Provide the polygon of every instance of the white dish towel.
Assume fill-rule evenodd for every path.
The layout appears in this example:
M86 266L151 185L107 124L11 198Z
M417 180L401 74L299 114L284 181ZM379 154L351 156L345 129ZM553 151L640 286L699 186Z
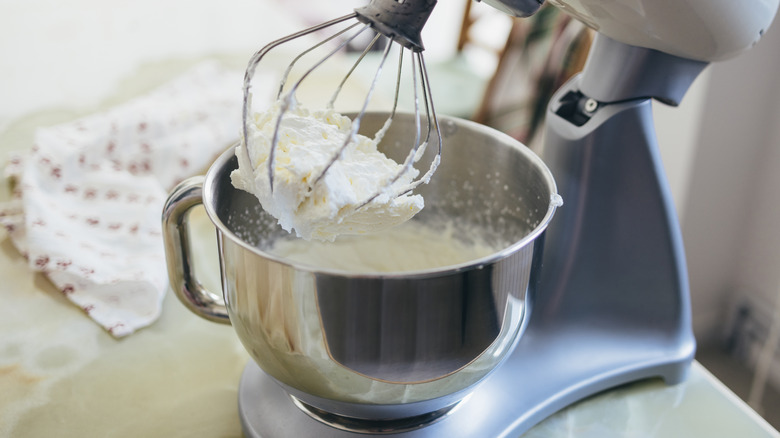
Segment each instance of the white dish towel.
M178 182L203 170L239 136L242 80L240 72L226 70L213 62L199 66L147 95L136 98L113 109L62 125L38 129L31 151L23 156L12 158L5 175L16 180L14 199L0 205L0 219L17 249L28 259L30 268L45 274L63 294L115 337L123 337L154 322L159 316L168 283L161 232L161 213L168 191Z

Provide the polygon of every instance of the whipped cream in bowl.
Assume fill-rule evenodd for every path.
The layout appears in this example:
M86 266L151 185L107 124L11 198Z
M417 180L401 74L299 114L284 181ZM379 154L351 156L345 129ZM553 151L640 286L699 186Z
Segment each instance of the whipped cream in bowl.
M310 406L350 417L401 418L446 408L464 397L507 358L522 335L533 301L532 272L539 267L543 239L539 239L560 203L552 174L534 153L509 136L470 121L442 116L440 134L449 154L428 184L419 186L419 195L425 196L425 207L403 225L368 235L343 236L330 243L303 240L278 225L279 220L259 201L259 197L235 186L239 184L268 184L265 156L250 153L254 166L239 168L245 154L230 149L217 159L204 178L188 179L171 196L166 206L166 248L174 291L190 310L207 319L231 324L256 364L290 394ZM200 201L216 227L223 294L204 291L191 269L182 265L188 260L185 213ZM303 186L289 193L295 214L318 211L320 204L313 202L321 189L333 204L339 193L349 191L347 209L325 210L324 223L351 209L361 212L364 198L373 192L345 179L339 185ZM385 132L379 151L400 162L410 155L408 134L418 128L416 115L398 112ZM280 140L274 195L285 193L282 185L316 175L317 167L300 168L304 163L286 159L302 139ZM362 133L382 132L389 114L367 112L360 122ZM335 121L327 134L344 131L350 122L331 115ZM308 123L312 117L328 121L327 113L303 113ZM256 120L251 135L260 136L264 125ZM290 112L292 124L301 107ZM345 215L340 225L357 219ZM319 165L326 162L330 154L324 152ZM224 297L223 303L214 303L213 296ZM430 148L424 160L437 153ZM316 138L314 131L307 131L308 138ZM396 202L407 202L402 193Z
M424 206L423 196L411 192L419 170L395 161L377 149L390 121L371 138L353 132L353 120L331 109L310 110L296 103L285 110L280 99L268 111L252 113L247 129L247 138L235 148L240 167L231 174L232 185L256 196L265 210L277 219L283 229L305 240L334 241L338 235L359 235L382 231L405 222L421 211ZM269 173L269 160L273 160L273 187ZM273 159L270 153L276 132L276 145ZM339 159L331 162L340 151Z

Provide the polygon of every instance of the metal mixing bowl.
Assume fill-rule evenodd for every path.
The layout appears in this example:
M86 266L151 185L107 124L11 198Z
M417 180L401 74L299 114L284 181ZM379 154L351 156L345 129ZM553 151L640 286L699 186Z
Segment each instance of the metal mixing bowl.
M419 188L427 206L412 220L441 225L451 222L462 240L484 240L500 250L484 258L438 269L379 274L342 272L298 264L271 254L267 249L278 238L290 237L263 211L255 197L232 187L229 174L238 166L232 150L226 151L203 177L185 181L170 195L164 211L164 233L171 285L182 301L195 313L209 319L232 324L241 341L258 365L303 403L334 413L357 418L398 418L442 409L455 403L502 362L513 349L528 320L541 254L544 231L558 204L555 183L548 169L535 154L512 138L490 128L465 120L442 117L440 121L444 146L443 161L430 183ZM203 289L193 272L187 234L187 212L201 201L217 229L224 298ZM412 115L398 114L379 147L389 156L402 161L408 150L408 135L416 129ZM381 127L388 115L375 112L364 117L360 130L370 135Z

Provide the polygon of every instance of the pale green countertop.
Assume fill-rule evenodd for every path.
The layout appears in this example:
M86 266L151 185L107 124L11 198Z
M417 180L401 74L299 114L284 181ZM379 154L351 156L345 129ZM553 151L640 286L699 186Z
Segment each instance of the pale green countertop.
M123 339L114 339L62 296L41 275L32 273L6 238L0 244L0 276L3 280L0 311L0 406L0 437L237 437L242 435L237 413L237 392L240 375L248 357L231 328L202 320L187 311L171 293L165 299L162 317L155 324ZM602 393L562 410L527 432L524 437L576 437L580 438L639 437L680 438L697 437L776 437L780 435L697 362L693 364L689 379L677 386L668 386L659 380L642 381ZM196 212L193 220L201 280L211 288L218 283L213 233L204 213Z

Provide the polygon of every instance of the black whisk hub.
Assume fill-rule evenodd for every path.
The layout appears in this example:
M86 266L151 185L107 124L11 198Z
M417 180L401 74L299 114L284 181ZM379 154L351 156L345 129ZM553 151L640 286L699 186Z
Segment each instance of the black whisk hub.
M359 21L369 24L377 31L390 38L407 48L414 51L424 51L421 34L423 28L438 0L372 0L367 6L355 9Z

